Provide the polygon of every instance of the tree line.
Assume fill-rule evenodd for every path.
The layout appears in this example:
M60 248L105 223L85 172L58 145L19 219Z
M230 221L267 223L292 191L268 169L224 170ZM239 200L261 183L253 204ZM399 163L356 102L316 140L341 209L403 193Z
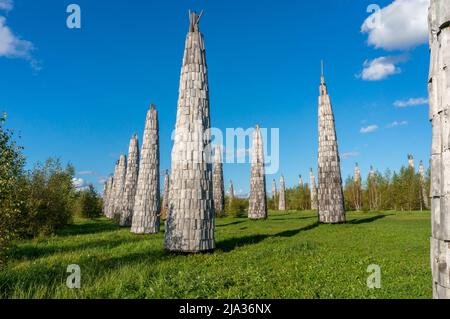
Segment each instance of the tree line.
M17 145L13 131L6 127L6 114L0 115L0 268L5 264L7 257L11 252L13 240L50 235L71 222L74 216L88 217L89 218L101 216L101 198L97 193L94 187L90 185L82 190L77 190L73 184L74 172L74 167L70 164L63 166L60 160L51 158L42 163L36 163L32 169L25 169L26 162L23 153L23 147Z

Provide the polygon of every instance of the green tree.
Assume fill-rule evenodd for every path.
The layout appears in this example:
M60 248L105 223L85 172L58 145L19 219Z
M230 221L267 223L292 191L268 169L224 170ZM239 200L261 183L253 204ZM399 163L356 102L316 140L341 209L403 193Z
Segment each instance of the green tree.
M101 197L100 197L92 184L90 184L86 189L79 191L76 196L75 205L75 213L80 216L86 218L99 218L102 214L102 201Z
M17 226L16 222L24 204L23 200L21 184L23 183L24 179L23 171L25 162L25 158L22 154L22 147L18 146L14 140L13 132L6 127L6 113L0 116L0 268L5 265L8 254L11 247L12 240L17 237Z

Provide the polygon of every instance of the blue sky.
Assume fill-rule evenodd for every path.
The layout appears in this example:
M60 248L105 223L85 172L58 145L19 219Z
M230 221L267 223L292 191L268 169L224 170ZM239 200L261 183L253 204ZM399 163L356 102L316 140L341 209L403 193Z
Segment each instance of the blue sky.
M155 103L160 115L161 169L170 168L171 136L175 123L179 76L188 22L188 10L205 10L200 27L205 36L209 73L212 125L221 129L241 127L248 128L258 123L263 127L280 129L280 172L267 178L268 182L284 173L287 186L296 185L299 173L307 180L309 168L317 166L317 101L321 59L325 60L325 75L334 108L344 178L353 172L354 162L359 162L363 176L367 175L371 163L382 172L387 168L396 169L405 164L409 153L428 164L431 129L427 115L427 79L429 56L426 40L426 0L377 1L381 9L381 26L362 27L369 14L367 8L374 0L306 1L289 0L273 1L212 1L168 0L164 1L48 0L0 0L0 110L8 113L9 125L20 134L29 166L50 156L55 156L75 165L78 177L100 188L99 180L112 172L116 158L127 150L130 137L136 131L141 138L148 104ZM249 164L225 164L224 171L226 181L233 179L236 189L245 194L249 187ZM81 8L81 29L68 29L66 25L66 6L76 2Z

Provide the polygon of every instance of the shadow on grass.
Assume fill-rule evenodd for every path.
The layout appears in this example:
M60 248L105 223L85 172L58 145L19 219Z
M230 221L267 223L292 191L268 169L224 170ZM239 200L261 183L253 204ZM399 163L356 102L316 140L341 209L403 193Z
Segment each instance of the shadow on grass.
M57 254L64 254L99 248L110 249L129 243L140 242L142 238L136 237L129 237L131 238L92 240L94 241L82 242L75 244L57 243L46 245L30 243L18 246L14 249L13 258L18 260L25 259L35 259Z
M77 224L69 225L65 228L57 232L57 236L64 237L78 235L95 234L105 232L109 232L121 229L119 225L114 224L112 221L100 220L93 220L93 221L81 223L82 224Z
M391 215L393 214L382 214L362 219L354 219L350 221L346 222L349 224L356 225L370 223L386 217Z
M223 227L235 225L243 223L244 223L248 220L244 220L240 221L237 221L226 224L216 225L216 227Z
M258 234L235 238L232 238L221 241L216 244L216 248L224 252L231 252L237 248L249 245L257 244L269 238L284 237L284 238L291 237L297 235L301 232L311 230L321 225L317 222L315 223L298 229L285 231L276 234L270 235L266 235L268 234L262 235Z

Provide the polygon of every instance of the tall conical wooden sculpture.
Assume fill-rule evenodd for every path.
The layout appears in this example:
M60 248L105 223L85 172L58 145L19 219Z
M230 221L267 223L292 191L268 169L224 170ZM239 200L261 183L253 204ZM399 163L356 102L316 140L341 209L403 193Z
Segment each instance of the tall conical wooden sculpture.
M415 168L414 159L413 155L409 154L408 155L408 167L412 169L414 169Z
M214 233L214 219L212 169L210 144L211 140L210 131L210 109L207 67L203 35L199 31L199 24L200 16L194 12L189 14L190 22L185 47L180 83L176 125L172 155L172 168L170 188L170 199L168 216L165 225L165 248L170 251L185 252L197 252L213 250L215 246Z
M119 222L123 211L123 196L125 181L127 166L127 159L125 155L121 155L118 162L115 180L114 184L113 201L114 201L113 218Z
M276 181L277 180L273 179L272 186L272 199L275 200L276 200L277 196L278 196L277 187Z
M169 196L170 178L169 171L167 170L165 171L164 180L164 186L162 202L161 213L161 219L165 220L167 218L167 214L169 206Z
M158 113L153 103L147 113L143 138L137 185L132 222L131 232L138 234L151 234L158 233L160 228L160 171L159 148L159 134Z
M423 161L420 161L419 166L419 170L420 182L422 198L422 208L425 209L429 209L429 199L428 201L429 194L429 190L427 190L426 182L425 169L423 163Z
M285 182L284 177L285 176L281 175L280 180L280 186L279 199L279 203L278 210L281 211L285 211L286 209L285 190Z
M230 183L229 186L228 194L230 199L230 204L231 202L234 198L235 197L234 192L234 188L232 180L230 180L229 183Z
M317 188L315 178L312 167L310 170L310 192L311 200L310 198L311 204L311 210L316 211L318 210L318 203Z
M354 174L354 186L355 184L354 190L354 194L355 198L354 203L355 201L355 209L359 211L362 207L362 189L361 176L360 169L358 163L355 163Z
M302 175L299 175L298 182L298 187L300 191L303 189L303 182Z
M248 218L254 220L263 219L267 219L267 209L266 186L266 179L265 175L263 141L259 125L257 125L253 135L251 167L251 171L250 190L249 201Z
M123 208L120 220L120 226L131 226L132 219L134 207L135 197L137 187L139 168L139 145L138 138L136 134L134 134L130 141L129 146L128 156L127 169L124 187L123 198L123 203L122 201Z
M431 258L433 281L433 294L434 298L450 299L450 147L448 123L450 114L450 8L450 0L431 0L429 11L429 34L431 51L430 72L428 85L429 89L429 113L432 126L431 187L432 228L431 251Z
M110 219L113 219L114 215L114 202L115 190L115 186L116 182L115 181L118 176L118 165L119 161L116 161L113 175L111 188L110 193L108 197L107 213L107 217Z
M103 214L107 217L109 217L109 212L110 200L113 187L113 176L109 176L105 185L105 190L103 198Z
M319 138L318 159L318 195L319 219L321 223L345 223L345 218L344 203L338 146L335 128L334 116L330 99L327 91L327 87L325 83L322 63L322 69L318 113Z
M213 178L213 190L214 208L216 216L223 216L224 212L224 206L225 204L224 199L224 184L223 173L222 154L222 150L220 144L215 147L214 159Z

